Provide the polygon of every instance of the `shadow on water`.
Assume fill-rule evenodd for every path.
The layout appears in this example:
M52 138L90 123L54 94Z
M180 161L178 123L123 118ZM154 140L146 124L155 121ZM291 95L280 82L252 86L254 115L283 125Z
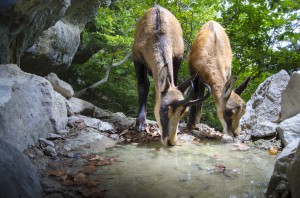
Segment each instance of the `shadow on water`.
M197 144L186 142L180 146L168 147L163 146L159 143L141 144L133 144L125 145L120 148L114 148L108 151L103 155L115 157L117 162L109 166L104 166L92 175L94 177L100 179L103 189L108 190L105 197L190 197L263 197L269 180L273 171L275 157L270 155L264 150L260 150L253 148L247 151L238 151L236 145L232 144L224 144L212 141L204 141Z

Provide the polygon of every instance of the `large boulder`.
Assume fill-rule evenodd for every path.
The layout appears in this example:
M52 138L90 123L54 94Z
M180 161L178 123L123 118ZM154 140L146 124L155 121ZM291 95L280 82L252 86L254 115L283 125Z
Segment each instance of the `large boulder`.
M78 47L80 43L80 35L85 25L97 12L100 5L101 1L97 0L79 1L81 0L72 0L70 6L65 14L56 24L45 31L42 34L36 42L36 43L26 50L21 60L21 68L25 71L36 74L44 76L52 72L57 73L61 73L67 70L71 63L73 59Z
M63 96L68 99L72 97L74 93L74 91L71 85L62 80L61 81L55 73L51 73L45 77L51 84L52 85L54 90L61 94Z
M61 95L54 91L50 83L44 78L23 72L17 65L0 65L0 125L0 137L15 145L18 149L22 150L38 141L39 138L46 137L47 134L65 129L68 120L67 117L67 112L65 99Z
M22 152L15 148L10 144L0 138L0 176L1 174L0 181L0 197L7 197L15 198L19 197L30 198L35 198L42 197L42 190L39 179L34 168L31 163L28 159ZM15 142L14 145L18 145Z
M299 180L300 176L300 143L298 143L298 148L292 161L291 162L287 171L287 178L289 182L289 184L291 191L292 197L300 197L300 184Z
M295 153L299 144L299 140L295 140L283 149L283 150L278 156L275 163L273 174L270 179L266 195L266 197L270 198L285 197L290 197L290 187L291 183L288 180L287 173L289 172L288 170L293 159L295 155ZM299 184L291 184L295 186ZM298 172L297 175L299 174Z
M284 89L282 93L281 110L281 120L284 120L292 117L299 113L300 113L300 107L299 103L300 99L300 71L296 71L298 72L294 72L291 77L285 90Z
M42 32L52 26L63 16L70 5L71 0L57 0L53 1L33 0L24 1L18 0L7 0L5 1L1 1L0 12L0 24L1 22L0 31L1 38L0 41L0 47L1 51L0 56L0 64L4 64L13 63L19 65L21 56L27 48L33 45L37 38Z
M279 136L285 146L286 146L293 141L298 139L299 141L300 139L300 113L295 116L285 120L280 123L276 130L279 134Z
M253 137L263 137L274 136L276 133L277 122L278 122L280 118L281 106L281 93L286 87L290 78L290 77L286 71L282 70L268 78L261 84L259 86L254 94L248 102L247 102L245 115L242 117L240 122L242 130L249 134Z

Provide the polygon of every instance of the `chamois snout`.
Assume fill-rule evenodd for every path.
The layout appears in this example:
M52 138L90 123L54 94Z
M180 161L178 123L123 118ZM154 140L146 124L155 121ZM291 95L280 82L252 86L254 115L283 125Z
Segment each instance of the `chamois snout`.
M178 124L181 118L184 116L188 109L189 108L183 105L175 105L180 101L185 101L183 95L177 88L173 88L168 91L165 95L162 95L161 103L156 105L160 106L155 108L158 109L158 110L155 115L158 122L159 127L161 131L161 140L164 145L171 146L176 145L178 129Z

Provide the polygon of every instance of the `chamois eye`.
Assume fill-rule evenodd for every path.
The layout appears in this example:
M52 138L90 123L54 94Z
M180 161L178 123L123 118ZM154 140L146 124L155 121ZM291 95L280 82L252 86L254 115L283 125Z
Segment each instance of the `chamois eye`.
M232 117L233 113L232 110L225 110L224 114L225 114L226 117Z

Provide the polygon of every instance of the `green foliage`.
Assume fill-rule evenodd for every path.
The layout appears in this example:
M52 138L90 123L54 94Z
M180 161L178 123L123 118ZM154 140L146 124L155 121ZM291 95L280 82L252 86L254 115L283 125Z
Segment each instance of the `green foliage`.
M130 52L133 42L133 36L136 23L145 12L156 3L172 12L180 22L184 31L185 49L185 56L179 75L179 83L185 80L189 75L187 63L187 56L192 43L202 25L210 20L215 20L221 23L226 29L234 52L233 69L233 75L239 75L238 84L250 75L255 76L242 97L248 101L259 84L269 76L283 68L290 72L299 67L300 57L299 27L300 15L299 9L300 5L296 0L255 0L251 1L245 0L238 1L212 0L205 1L191 0L163 0L157 1L147 0L143 1L125 0L113 0L110 5L101 7L95 19L87 25L85 30L82 34L82 45L87 50L97 49L96 53L84 64L72 64L70 71L76 82L80 81L75 88L78 90L86 87L100 80L105 74L106 67L114 62L121 61L129 50ZM137 109L137 92L134 67L131 58L122 65L112 69L107 83L103 84L94 91L101 99L97 105L113 111L121 111L130 116L136 117ZM202 118L203 122L211 126L221 129L212 98L204 103ZM152 80L148 103L148 117L154 119L153 112L155 97Z

